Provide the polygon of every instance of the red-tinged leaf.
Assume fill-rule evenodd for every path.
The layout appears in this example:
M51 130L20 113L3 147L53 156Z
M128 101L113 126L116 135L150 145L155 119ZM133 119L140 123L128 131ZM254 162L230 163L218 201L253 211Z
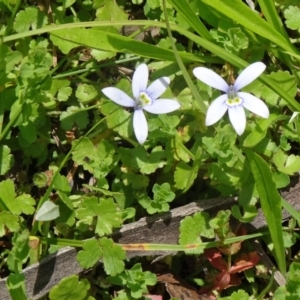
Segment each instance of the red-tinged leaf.
M216 249L206 249L204 253L204 256L208 259L212 266L216 268L221 271L224 271L228 269L228 265L226 261L224 260L223 259L221 253Z
M231 276L230 275L227 271L222 271L215 277L214 284L214 288L218 290L222 290L227 288L229 285Z
M260 258L257 252L252 252L248 253L244 253L239 256L235 261L234 265L230 268L230 274L241 272L254 266L259 262Z
M228 288L232 286L237 286L241 284L241 282L238 276L239 275L233 274L231 274L230 277L230 281L228 287Z

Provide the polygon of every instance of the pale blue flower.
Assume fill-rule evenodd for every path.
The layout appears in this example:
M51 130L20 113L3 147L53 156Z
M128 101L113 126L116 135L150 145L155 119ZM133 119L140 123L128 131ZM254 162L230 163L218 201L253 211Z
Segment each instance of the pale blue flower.
M157 114L162 114L172 112L181 107L180 106L179 102L171 99L158 99L158 97L164 93L170 83L169 77L162 77L156 80L148 87L147 87L149 72L146 64L142 64L138 66L133 75L132 82L132 89L134 100L120 89L113 87L109 87L102 89L102 92L110 99L121 106L134 108L133 121L133 126L136 137L139 143L142 144L146 141L148 134L148 126L146 118L143 111L144 110L150 113Z
M221 119L228 109L228 112L230 121L238 135L243 134L246 126L246 118L244 108L245 108L259 116L265 118L269 118L269 109L263 101L249 93L238 91L253 81L262 74L266 67L262 62L257 62L250 65L244 70L240 74L233 85L228 85L224 79L212 70L202 67L198 67L193 70L194 75L201 81L210 86L226 93L215 99L209 107L207 112L205 125L209 126L214 124Z

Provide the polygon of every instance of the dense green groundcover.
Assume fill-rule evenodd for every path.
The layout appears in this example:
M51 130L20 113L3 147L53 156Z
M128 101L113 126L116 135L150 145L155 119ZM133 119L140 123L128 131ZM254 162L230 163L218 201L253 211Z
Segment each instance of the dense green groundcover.
M0 277L8 276L7 287L13 300L27 299L22 269L64 246L70 245L79 247L77 258L81 267L88 269L94 267L91 275L86 278L75 275L64 279L50 291L47 299L168 299L182 296L170 293L156 282L159 268L179 278L182 294L192 285L197 292L213 299L298 299L300 284L299 276L300 264L294 255L297 250L299 215L293 208L288 208L294 218L284 228L280 221L282 206L288 206L277 190L289 186L290 177L300 171L300 125L299 114L300 54L299 49L300 13L299 0L75 0L37 1L5 0L0 3ZM206 213L198 213L182 221L178 241L182 254L165 258L162 262L151 265L147 259L126 260L126 251L109 237L113 231L142 217L161 213L196 200L237 195L239 200L231 210L221 211L213 218ZM255 219L258 207L262 208L270 231L264 242L278 269L287 280L287 285L278 288L248 242L240 243L248 237L241 225ZM226 94L228 90L219 91L212 81L219 77L206 69L213 70L231 86L245 68L241 94ZM222 94L228 109L222 118L224 106L208 106ZM263 101L247 104L241 97L249 92ZM241 222L240 230L230 228L229 221L232 217ZM235 244L228 245L225 241L236 236ZM159 102L161 97L174 102ZM156 249L164 250L164 246L155 245ZM188 250L190 244L196 244L193 250ZM95 267L100 258L104 263ZM154 96L160 88L163 94Z

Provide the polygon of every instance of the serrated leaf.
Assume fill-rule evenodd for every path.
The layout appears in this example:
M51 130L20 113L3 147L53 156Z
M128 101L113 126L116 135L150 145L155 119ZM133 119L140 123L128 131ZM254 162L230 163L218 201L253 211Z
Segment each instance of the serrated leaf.
M35 201L30 195L26 194L21 194L20 196L16 197L14 185L13 181L9 179L6 180L1 182L0 183L0 198L7 208L14 214L20 215L22 213L29 215L34 213L35 210L33 206L35 205Z
M103 252L102 248L99 244L99 241L95 239L91 239L91 240L84 241L83 246L82 245L83 250L80 250L77 255L77 259L81 267L86 269L90 268L96 264L101 258L103 254Z
M4 236L5 234L6 229L10 230L11 232L15 232L19 230L20 229L20 225L18 216L14 215L7 211L3 211L1 212L0 213L0 237Z
M72 88L70 87L62 87L64 88L60 88L57 94L57 100L60 101L67 101L70 96L71 96L72 92Z
M77 164L82 165L84 169L89 171L89 172L94 174L95 177L100 179L106 176L111 170L117 162L119 158L115 154L114 146L105 140L101 140L101 142L95 145L87 138L83 138L73 152L73 159Z
M109 59L115 57L116 55L116 53L114 52L99 50L93 49L91 52L91 56L93 57L99 62L103 60Z
M200 212L193 215L194 216L189 216L183 219L180 224L180 229L179 244L183 245L192 244L201 244L201 240L200 235L209 238L214 238L214 230L210 227L208 222L209 214L204 212ZM196 250L186 250L187 254L188 253L198 254L203 253L204 248L199 248Z
M87 279L79 280L79 279L78 275L72 275L72 276L65 278L62 279L59 283L59 284L53 287L50 292L49 295L50 300L58 300L56 299L65 300L75 299L78 300L85 300L88 294L89 288L90 290L90 284L88 280Z
M123 220L122 219L122 213L112 199L100 199L99 201L97 197L92 197L83 199L82 208L79 208L76 212L77 218L82 220L82 222L90 225L92 221L92 217L96 217L97 221L96 220L95 231L100 237L106 234L111 234L113 228L119 228L122 224Z
M284 16L286 19L285 23L288 28L295 30L300 30L300 19L299 21L300 8L296 6L289 6L289 8L285 10L284 11Z
M104 237L104 238L100 239L99 243L102 247L103 251L103 256L102 258L106 274L114 276L120 273L124 270L124 265L125 267L124 261L126 257L126 253L122 248L120 245L116 244L110 239Z
M5 175L10 169L13 166L14 162L14 158L12 154L10 153L10 149L8 146L4 145L0 145L0 155L1 159L0 170L0 175Z
M48 19L45 13L39 9L31 6L32 7L28 7L23 10L18 12L15 18L14 25L14 29L18 32L24 32L30 29L30 28L34 30L35 29L40 28L47 24L48 23Z
M38 211L35 217L36 220L39 221L50 221L56 219L60 215L59 211L59 207L56 205L51 201L48 200L44 202Z

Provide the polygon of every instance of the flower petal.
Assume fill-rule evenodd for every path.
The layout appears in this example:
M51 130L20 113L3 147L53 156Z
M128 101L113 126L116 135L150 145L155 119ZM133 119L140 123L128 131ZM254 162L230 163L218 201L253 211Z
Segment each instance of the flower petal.
M230 121L238 135L242 135L245 129L246 125L246 118L244 109L242 105L237 105L239 106L229 107L228 112Z
M198 67L193 70L194 75L201 81L210 86L219 90L223 91L227 93L228 89L228 85L224 79L216 73L213 71L207 68L202 67Z
M243 104L242 104L245 108L259 116L263 117L264 118L268 118L269 116L269 110L267 106L263 101L256 97L248 93L242 92L237 93L237 95L243 99Z
M132 90L134 98L137 99L139 98L140 92L146 91L148 82L149 73L148 68L146 64L140 64L136 69L133 75L132 82Z
M133 125L135 134L137 139L140 144L142 144L146 141L148 134L148 126L146 118L142 109L137 109L134 111L133 120Z
M135 101L131 98L124 92L121 90L117 88L112 87L108 87L103 89L102 88L102 93L107 97L116 103L122 106L127 107L133 107L136 105Z
M150 105L147 105L143 107L143 109L150 113L157 114L162 114L172 112L179 108L181 106L179 102L174 100L168 99L160 99L153 101L154 102Z
M264 63L260 62L255 62L244 69L240 74L236 80L234 84L234 87L236 91L238 91L253 81L257 78L262 74L266 67L266 66Z
M227 94L223 94L214 100L209 107L207 111L205 125L208 126L212 125L221 119L226 112L228 108L228 107L225 102L226 101L228 97Z
M151 99L154 100L156 99L165 92L170 83L170 79L167 77L161 77L153 82L147 89L146 92Z

